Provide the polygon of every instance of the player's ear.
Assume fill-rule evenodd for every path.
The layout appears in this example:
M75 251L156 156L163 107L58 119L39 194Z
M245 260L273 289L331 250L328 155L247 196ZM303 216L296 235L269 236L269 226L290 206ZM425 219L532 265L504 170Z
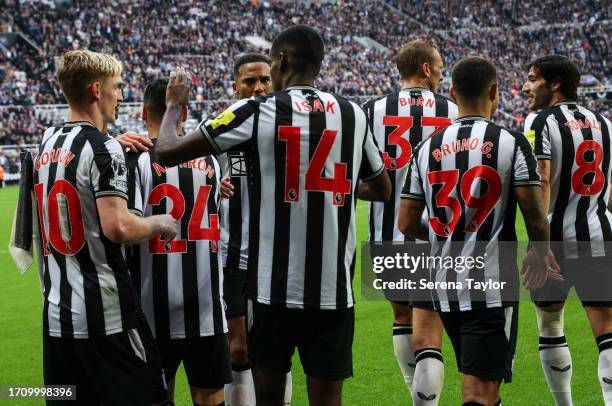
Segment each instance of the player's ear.
M498 90L498 86L496 82L495 82L491 84L489 91L489 98L492 102L496 100L497 98Z
M100 98L101 88L101 84L99 81L95 81L91 83L91 84L88 88L91 97L95 100L101 99Z
M232 87L233 91L235 97L238 97L238 94L236 81L235 81L232 83Z
M550 82L551 91L555 92L559 92L561 89L561 83L557 81L554 81Z
M455 93L455 89L453 85L451 85L449 91L450 98L456 103L457 102Z
M421 68L424 76L428 78L431 76L431 69L430 64L426 62L421 65Z

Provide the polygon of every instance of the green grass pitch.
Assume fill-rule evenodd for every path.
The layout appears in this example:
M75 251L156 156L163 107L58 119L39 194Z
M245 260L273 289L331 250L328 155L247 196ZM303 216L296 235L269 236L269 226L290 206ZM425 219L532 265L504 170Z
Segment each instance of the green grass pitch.
M18 192L16 187L0 189L0 287L0 385L42 385L42 304L38 275L35 267L22 276L18 273L9 256L7 250L10 229ZM353 282L357 298L355 336L353 351L355 376L344 383L344 405L402 405L411 404L393 354L391 333L392 315L390 307L386 302L368 301L361 299L360 279L358 274ZM529 301L522 301L520 308L520 324L513 383L502 386L502 401L508 405L549 405L554 404L543 377L538 354L538 337L533 308ZM603 404L597 378L597 349L580 302L570 301L567 306L565 318L566 334L571 349L574 366L572 387L575 405L594 405ZM445 368L445 381L440 405L460 405L459 375L450 343L446 338L444 344ZM307 405L304 375L296 355L293 367L293 405ZM358 241L366 240L367 236L367 204L359 201L357 217ZM184 373L180 372L177 381L176 405L191 405ZM31 405L42 404L41 401L14 401L1 404Z

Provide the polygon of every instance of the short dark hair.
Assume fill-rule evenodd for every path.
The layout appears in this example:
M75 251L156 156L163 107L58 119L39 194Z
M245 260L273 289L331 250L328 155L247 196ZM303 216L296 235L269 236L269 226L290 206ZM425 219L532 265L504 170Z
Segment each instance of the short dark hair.
M496 82L496 68L490 61L482 57L476 56L463 58L453 67L452 74L452 83L455 90L459 95L467 99L477 99L488 89L492 83Z
M271 49L271 54L275 54L281 51L289 52L292 56L293 64L292 68L302 72L309 68L315 67L319 69L324 57L324 42L320 33L316 30L308 26L302 25L295 25L284 30L274 38Z
M235 61L233 69L234 79L238 77L241 66L247 64L251 63L262 62L271 65L270 58L264 55L255 53L246 53L239 56Z
M169 82L169 78L164 77L153 80L146 86L144 94L144 104L147 110L148 115L154 119L161 120L166 110L166 89Z
M437 50L435 46L423 39L417 39L407 43L402 47L397 56L396 64L402 79L406 79L411 77L418 73L420 66L425 63L432 64Z
M560 92L566 97L573 100L577 99L577 89L580 82L580 73L575 63L565 56L561 55L549 55L539 58L532 62L527 66L527 70L534 67L542 77L550 84L554 82L560 83Z

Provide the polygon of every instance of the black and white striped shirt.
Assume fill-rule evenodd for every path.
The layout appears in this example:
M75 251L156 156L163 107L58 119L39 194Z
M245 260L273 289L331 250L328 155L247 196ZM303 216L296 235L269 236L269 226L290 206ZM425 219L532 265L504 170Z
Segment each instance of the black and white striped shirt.
M405 237L398 228L398 218L400 203L400 195L403 186L412 152L421 141L440 131L449 125L458 116L458 110L456 104L445 97L424 88L407 88L397 92L366 102L365 109L376 142L383 152L383 157L392 185L392 200L388 202L370 202L369 207L369 241L404 241Z
M567 258L582 258L596 256L612 255L606 247L606 242L612 241L612 214L607 208L610 191L610 183L612 148L611 138L612 126L608 119L572 102L563 102L543 110L537 114L529 115L525 123L525 135L533 140L536 158L540 160L551 160L549 221L551 225L551 241L565 241L565 254Z
M123 254L122 246L107 239L102 232L96 199L105 196L117 196L127 199L127 170L123 151L119 143L101 132L88 122L70 122L46 130L34 163L34 181L40 230L39 237L43 259L40 264L44 297L43 329L45 334L55 337L84 338L114 334L136 327L136 295Z
M221 166L223 176L229 176L234 187L234 195L228 199L221 199L221 238L219 246L223 267L247 270L248 257L249 211L248 182L246 168L246 158L243 152L234 151L219 155L218 160Z
M218 213L220 170L217 160L210 156L193 160L168 169L155 161L155 147L148 152L140 154L136 163L132 155L128 159L129 167L136 167L133 198L129 198L131 209L138 214L148 216L162 214L170 214L179 221L177 237L166 246L158 236L133 248L130 263L134 283L139 291L143 310L156 338L190 338L215 335L227 332L227 328L222 299L222 274L218 244L220 233Z
M299 86L258 98L239 101L215 119L200 127L203 135L207 138L217 153L240 150L246 152L250 207L249 248L247 294L251 299L266 304L278 304L286 307L328 309L353 307L352 279L355 257L355 195L358 179L369 180L379 175L385 168L368 126L364 112L354 103L307 86Z
M437 298L441 311L465 311L485 307L498 307L503 305L507 294L515 299L518 292L518 272L516 268L516 250L501 249L496 241L516 241L515 223L516 205L513 186L540 185L535 157L526 137L521 133L511 131L490 122L481 117L462 117L442 132L424 141L414 151L401 197L425 201L429 216L429 238L432 245L432 255L445 257L486 255L484 270L471 269L461 273L442 267L431 269L434 281L461 282L461 288L436 289ZM512 282L503 291L492 288L480 293L468 289L468 278L477 281ZM484 254L476 252L477 242L487 242ZM459 246L463 251L456 252Z

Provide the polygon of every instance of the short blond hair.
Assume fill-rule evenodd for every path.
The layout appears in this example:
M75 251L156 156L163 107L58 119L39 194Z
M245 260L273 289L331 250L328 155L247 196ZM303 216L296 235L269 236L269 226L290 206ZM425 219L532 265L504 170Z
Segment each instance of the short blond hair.
M122 69L122 65L116 58L111 55L84 50L73 50L65 53L59 60L58 79L61 88L65 96L69 103L78 103L84 100L85 90L93 81L104 80L116 76L121 75Z
M402 47L397 56L396 63L402 79L407 79L419 73L420 66L425 63L432 64L434 60L436 51L438 51L437 47L431 43L423 39L417 39L407 43Z

